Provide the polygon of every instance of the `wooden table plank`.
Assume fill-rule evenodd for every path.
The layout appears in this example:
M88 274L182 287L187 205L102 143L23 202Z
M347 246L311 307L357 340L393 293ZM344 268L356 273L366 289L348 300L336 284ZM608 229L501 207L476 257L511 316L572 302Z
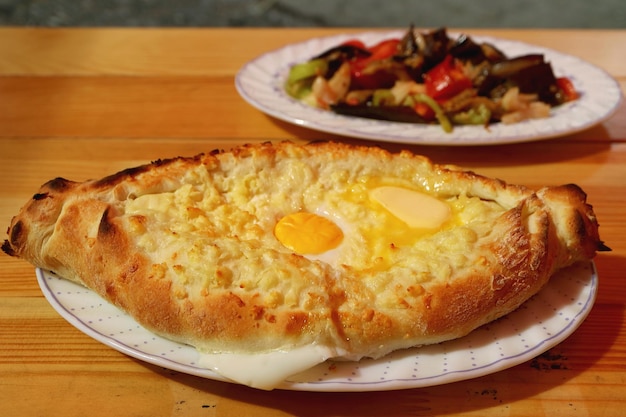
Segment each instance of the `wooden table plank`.
M135 360L97 342L68 324L42 297L31 264L0 255L0 404L10 417L110 415L259 416L413 416L417 415L506 416L622 416L626 401L626 281L623 277L626 266L626 107L624 102L611 120L586 131L551 140L512 145L476 147L407 146L388 143L377 144L393 151L406 148L439 162L461 165L482 174L533 187L572 182L582 185L599 218L601 236L614 251L600 253L595 260L601 282L595 307L573 335L544 355L499 373L458 383L413 390L366 393L313 393L280 391L266 392L190 376ZM289 139L299 143L317 139L338 140L370 146L375 143L315 132L269 118L247 104L235 91L234 75L249 59L292 42L345 31L337 29L46 29L0 28L0 177L0 225L7 226L11 217L42 183L57 176L80 180L99 177L162 157L187 156L245 143ZM467 30L474 33L521 40L576 55L609 71L626 91L626 67L622 52L626 31L534 30Z
M208 31L175 28L165 29L152 29L121 28L107 29L79 28L68 29L44 28L31 29L13 28L0 28L0 75L142 75L214 76L233 75L246 62L262 54L292 43L306 41L315 37L330 36L342 33L357 33L373 30L365 28L286 28L269 31L256 28L221 28ZM626 34L619 30L599 30L555 29L549 30L449 28L450 33L465 33L476 36L490 36L505 39L522 40L526 43L545 47L583 58L587 61L601 67L616 77L626 77L622 56L623 46L626 42ZM382 28L375 31L404 30L404 28Z
M299 137L308 140L341 138L338 136L319 132L285 123L266 115L252 107L237 94L232 76L209 77L193 76L179 78L171 77L92 76L88 77L70 76L48 77L16 76L1 76L0 84L0 122L3 137L65 137L186 138L238 137L271 140ZM618 108L616 115L603 124L571 136L572 140L582 138L597 140L626 137L626 102Z

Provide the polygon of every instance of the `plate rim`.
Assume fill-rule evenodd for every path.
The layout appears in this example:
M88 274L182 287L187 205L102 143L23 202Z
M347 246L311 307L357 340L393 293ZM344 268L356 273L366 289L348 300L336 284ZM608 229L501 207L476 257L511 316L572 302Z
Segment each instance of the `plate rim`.
M516 354L499 358L477 368L452 370L440 374L408 379L397 378L381 381L312 381L300 382L291 377L275 388L282 390L316 392L362 392L410 389L440 385L472 379L502 371L527 361L545 352L570 337L583 322L592 309L597 296L598 286L598 276L595 262L580 264L589 268L589 275L584 276L588 281L589 293L582 303L580 299L573 300L583 305L563 328L550 337L541 340L541 342L522 350ZM54 277L65 285L71 285L98 298L100 302L106 304L116 310L127 319L132 321L137 327L151 335L153 340L161 341L187 349L195 348L159 336L142 327L123 311L106 301L93 291L81 285L62 278L51 272L36 267L37 280L45 298L50 304L66 321L85 334L97 341L126 355L153 365L211 380L238 384L210 369L195 365L184 364L166 357L162 357L136 349L124 342L96 330L61 302L47 283L47 277ZM393 353L374 361L393 361ZM401 351L399 355L410 354L419 348L413 348ZM449 345L454 340L434 346ZM456 340L464 340L467 336Z
M369 40L368 44L378 40L401 36L407 31L395 30L379 30L321 36L290 44L268 51L246 62L237 72L234 82L237 92L249 104L265 114L291 124L317 131L353 138L411 145L464 146L511 144L549 139L572 134L586 130L607 120L616 112L624 97L618 82L606 70L579 57L541 46L513 39L468 34L474 39L499 45L514 45L530 53L542 53L549 56L555 72L572 77L580 74L572 74L552 61L574 62L578 68L595 73L596 79L588 78L585 82L602 83L608 86L602 94L599 89L591 91L577 87L582 94L576 102L566 103L554 110L551 118L530 120L510 125L493 124L487 129L477 126L456 126L453 133L445 134L440 126L393 122L358 118L336 114L330 111L314 108L288 96L282 87L289 66L311 57L313 53L295 52L302 49L314 49L319 52L348 39ZM572 125L550 129L549 124L554 122L555 113L561 124L572 107L589 106L598 113L580 123L578 119L569 121ZM279 59L274 69L265 67L265 61L276 61L275 57L303 54L303 56L286 63L285 58ZM380 133L386 128L406 131L401 134ZM254 71L268 77L263 80L252 79ZM610 95L611 100L593 100L599 94ZM449 32L450 38L467 32ZM247 84L255 80L254 89ZM519 133L521 128L527 133Z

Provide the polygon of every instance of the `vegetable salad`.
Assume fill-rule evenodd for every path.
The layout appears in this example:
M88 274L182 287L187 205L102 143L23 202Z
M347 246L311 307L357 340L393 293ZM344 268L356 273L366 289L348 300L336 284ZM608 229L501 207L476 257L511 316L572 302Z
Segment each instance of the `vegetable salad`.
M451 132L455 125L488 125L492 123L514 123L531 118L549 117L551 108L578 98L578 94L569 78L555 76L551 66L540 53L510 58L490 43L477 43L466 34L452 40L444 27L430 32L420 32L411 27L401 39L386 39L374 45L366 45L356 38L331 48L305 62L294 65L290 70L285 86L289 95L310 105L345 115L409 123L439 123L446 132Z

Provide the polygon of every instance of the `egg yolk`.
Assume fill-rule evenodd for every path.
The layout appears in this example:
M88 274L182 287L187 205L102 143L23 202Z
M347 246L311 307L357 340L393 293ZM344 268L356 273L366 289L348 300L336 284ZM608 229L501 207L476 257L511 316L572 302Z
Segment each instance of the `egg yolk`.
M329 219L313 213L305 212L298 212L286 216L279 220L274 229L274 235L284 246L299 254L319 254L335 248L340 244L343 239L343 232L336 224Z

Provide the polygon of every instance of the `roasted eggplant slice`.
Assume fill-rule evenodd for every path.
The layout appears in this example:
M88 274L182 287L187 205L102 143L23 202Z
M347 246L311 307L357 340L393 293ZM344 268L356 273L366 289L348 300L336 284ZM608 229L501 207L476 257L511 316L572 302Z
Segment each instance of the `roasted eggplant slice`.
M427 121L414 111L411 107L405 106L374 106L366 104L354 105L342 104L331 106L331 110L338 114L349 116L388 121L410 123L427 123Z
M490 71L491 75L502 78L508 78L518 73L526 68L544 63L544 56L540 54L530 54L506 60L496 63L492 66Z
M539 100L551 105L557 105L561 103L558 97L559 89L556 78L550 64L544 61L544 56L540 54L531 54L499 62L491 66L486 75L477 86L480 95L482 95L493 98L499 98L511 87L519 87L520 91L525 94L537 94Z
M448 53L456 58L466 62L470 62L475 65L485 62L492 63L496 63L507 59L506 55L494 46L488 43L477 43L472 38L462 33L451 45Z
M369 57L371 54L371 52L365 49L360 48L356 46L348 44L343 44L329 49L311 59L318 59L322 58L331 60L340 58L347 59L351 59L357 57Z
M509 77L510 82L514 85L518 86L521 92L527 94L537 94L539 100L551 105L556 105L561 104L558 99L559 88L550 63L542 62L538 64L526 67L517 72Z

